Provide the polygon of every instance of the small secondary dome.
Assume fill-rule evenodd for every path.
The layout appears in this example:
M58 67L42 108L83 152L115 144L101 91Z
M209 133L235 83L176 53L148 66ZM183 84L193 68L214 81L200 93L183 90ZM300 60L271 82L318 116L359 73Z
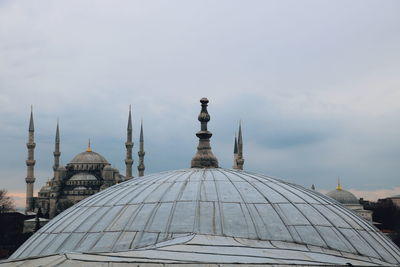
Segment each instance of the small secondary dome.
M341 190L334 190L327 193L327 197L328 196L343 204L359 204L359 201L355 195L348 191L343 189Z
M356 196L352 193L348 191L343 189L340 183L339 178L338 180L338 184L335 190L333 190L327 193L326 195L343 204L359 204L359 201Z

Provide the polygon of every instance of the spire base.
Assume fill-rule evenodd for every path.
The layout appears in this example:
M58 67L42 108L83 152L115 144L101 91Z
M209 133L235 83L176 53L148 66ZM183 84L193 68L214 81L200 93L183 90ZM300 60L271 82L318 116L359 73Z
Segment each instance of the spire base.
M210 144L210 140L212 133L207 130L207 124L210 119L210 115L208 114L207 107L208 102L209 102L207 98L203 98L200 100L202 108L200 113L198 119L201 123L201 130L195 134L199 139L199 144L197 148L197 152L192 159L191 164L191 168L218 168L218 161L212 152Z

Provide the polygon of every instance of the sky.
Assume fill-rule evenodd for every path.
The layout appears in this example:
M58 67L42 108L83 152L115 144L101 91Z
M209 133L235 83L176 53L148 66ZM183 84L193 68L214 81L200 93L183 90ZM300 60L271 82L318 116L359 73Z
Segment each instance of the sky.
M400 193L400 48L400 1L386 1L234 1L20 1L2 0L0 7L0 188L6 188L22 206L25 190L28 127L30 106L33 105L35 128L35 192L52 176L54 141L57 118L60 124L62 163L66 164L77 154L85 150L90 137L93 150L101 154L124 175L125 140L129 105L132 105L134 132L134 167L136 171L140 120L144 123L146 173L190 167L190 160L195 153L198 140L195 135L200 126L197 117L200 110L200 97L209 98L211 145L221 167L232 168L234 135L240 119L243 127L245 170L265 174L308 187L313 184L322 192L334 190L339 176L343 187L361 197L372 200Z

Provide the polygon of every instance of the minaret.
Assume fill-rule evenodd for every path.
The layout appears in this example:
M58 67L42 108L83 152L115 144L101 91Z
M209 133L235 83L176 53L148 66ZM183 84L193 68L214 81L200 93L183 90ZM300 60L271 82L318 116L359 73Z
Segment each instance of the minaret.
M33 196L33 189L35 180L34 175L34 167L35 163L34 156L34 150L36 145L34 141L34 132L33 111L32 107L31 105L31 110L29 128L29 134L28 143L26 144L28 149L28 159L26 160L27 170L27 176L25 179L27 185L26 190L26 212L35 210L34 209Z
M238 169L237 163L238 155L238 146L236 133L235 132L234 147L234 152L233 167L231 168L235 169Z
M125 142L126 150L126 157L125 161L126 167L126 178L127 180L133 178L132 173L132 164L133 166L132 151L133 146L132 137L132 125L131 110L131 106L129 106L129 113L127 129L127 141Z
M191 166L193 168L218 168L218 160L211 151L210 140L212 133L207 130L207 124L210 119L210 115L208 114L207 107L208 102L209 102L207 98L203 98L200 100L202 109L197 119L201 122L201 130L195 134L199 139L199 144L197 148L197 152L193 158L192 157Z
M242 136L241 125L241 121L239 124L238 141L238 146L237 163L237 169L242 170L243 170L244 161L243 156L243 143Z
M56 177L56 173L59 166L60 156L61 155L60 148L60 142L59 127L59 123L57 119L56 135L55 138L55 149L53 153L54 157L54 166L53 164L54 177Z
M145 165L144 164L144 155L145 157L144 144L143 127L143 121L141 122L140 139L140 149L138 153L139 158L139 162L138 169L139 177L144 176Z

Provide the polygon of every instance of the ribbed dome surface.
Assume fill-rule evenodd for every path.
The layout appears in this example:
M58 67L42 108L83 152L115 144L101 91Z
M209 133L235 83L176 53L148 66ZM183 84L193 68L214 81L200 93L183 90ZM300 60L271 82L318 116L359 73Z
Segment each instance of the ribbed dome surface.
M132 250L194 234L221 237L231 237L242 240L253 240L258 242L279 242L288 252L295 251L296 246L305 245L305 250L311 248L323 257L324 248L340 255L354 255L350 257L364 257L394 264L400 264L400 250L369 223L338 203L315 191L265 176L242 171L215 168L213 169L189 169L165 172L133 179L111 187L82 201L60 214L37 232L14 253L11 258L18 258L69 252L118 252ZM274 257L272 253L265 257Z
M107 160L104 157L97 153L92 151L85 151L77 155L72 159L70 163L73 164L108 164Z
M327 193L327 197L328 196L343 204L359 204L359 201L355 195L348 191L341 189L336 189Z

